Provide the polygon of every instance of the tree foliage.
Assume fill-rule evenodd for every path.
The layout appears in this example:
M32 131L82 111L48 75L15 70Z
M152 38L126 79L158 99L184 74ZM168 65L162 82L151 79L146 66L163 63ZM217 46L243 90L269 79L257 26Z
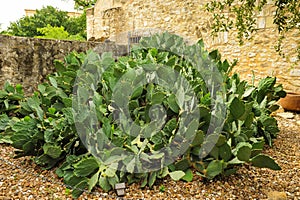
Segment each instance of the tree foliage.
M213 0L206 4L206 10L213 13L212 32L214 36L218 32L228 31L235 28L238 32L238 37L240 44L243 44L243 41L252 37L252 33L257 30L256 21L255 17L257 13L262 11L267 5L271 1L263 0ZM275 49L281 53L282 48L281 43L283 38L284 39L287 32L294 30L300 31L300 1L296 0L272 0L271 3L276 9L273 22L277 27L277 29L280 35L278 39L278 44ZM234 19L229 18L225 11L236 14ZM298 56L300 56L300 43L297 50L298 52Z
M86 39L84 38L78 34L74 35L70 35L67 31L65 31L63 26L57 27L52 27L52 26L48 24L47 26L42 28L38 28L37 31L44 35L42 36L36 36L36 38L52 39L67 40L76 40L83 41Z
M96 0L74 0L75 4L75 8L78 9L83 10L87 8L91 7L98 1Z
M68 38L69 34L64 29L64 27L60 26L62 27L52 27L52 26L48 24L47 27L41 28L39 28L36 30L42 34L44 35L42 36L35 36L38 38L47 38L60 39L64 39Z
M84 38L86 38L86 16L84 12L80 17L69 17L67 12L59 10L51 6L47 6L42 8L41 10L37 10L34 16L26 16L22 18L15 22L11 23L6 32L11 35L27 37L43 36L43 32L39 31L39 29L47 27L49 25L53 27L63 27L66 32L71 35L79 35Z

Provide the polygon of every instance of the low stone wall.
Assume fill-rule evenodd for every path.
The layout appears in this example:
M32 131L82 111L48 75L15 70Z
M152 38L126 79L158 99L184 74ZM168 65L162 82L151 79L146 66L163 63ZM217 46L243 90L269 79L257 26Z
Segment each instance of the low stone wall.
M0 35L0 85L1 89L7 79L13 84L20 83L24 86L25 93L32 93L36 88L38 84L45 80L46 76L54 71L53 61L56 59L62 60L68 53L73 51L84 52L87 50L92 49L101 55L104 52L112 52L114 56L118 57L127 54L127 46L121 45L117 45L111 42L104 43L71 41L54 40L16 37Z

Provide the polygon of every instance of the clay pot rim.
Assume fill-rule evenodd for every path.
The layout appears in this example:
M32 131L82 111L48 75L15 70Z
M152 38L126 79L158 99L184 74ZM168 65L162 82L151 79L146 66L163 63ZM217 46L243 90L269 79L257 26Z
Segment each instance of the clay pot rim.
M299 112L300 110L300 93L291 92L287 92L287 95L285 97L280 99L279 102L279 103L284 110Z
M300 93L292 92L286 92L287 95L298 96L300 96Z

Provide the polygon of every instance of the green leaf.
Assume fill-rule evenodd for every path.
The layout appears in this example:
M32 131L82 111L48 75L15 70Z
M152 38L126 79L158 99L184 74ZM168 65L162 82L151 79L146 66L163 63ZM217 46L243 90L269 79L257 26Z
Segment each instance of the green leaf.
M53 129L48 129L44 131L44 139L46 143L54 143L55 141L55 133Z
M251 151L252 147L251 144L244 142L242 142L237 145L237 158L242 161L249 161L249 160L251 156Z
M139 86L141 87L136 88L132 94L131 97L131 99L135 99L141 96L143 92L143 88L144 90L143 86Z
M255 116L253 112L249 113L246 117L246 120L245 118L244 124L246 128L250 129L251 126L254 120L254 116Z
M147 185L148 181L148 173L146 173L144 178L143 179L143 180L141 184L141 188L143 188Z
M99 186L106 192L107 192L112 189L112 188L107 179L107 177L100 176L99 181Z
M253 166L261 168L268 168L274 170L281 170L281 168L272 158L268 156L263 154L260 154L250 159L250 161L253 165Z
M219 154L221 158L225 161L231 160L230 159L232 156L231 150L230 146L226 143L225 144L219 147Z
M236 157L226 163L230 164L228 165L237 165L245 163L245 162L240 160Z
M75 175L80 177L84 177L88 176L93 173L97 170L98 170L99 166L95 158L91 157L91 158L84 159L74 165L74 173Z
M214 178L216 176L222 173L222 169L223 169L221 161L217 160L214 160L210 162L206 170L206 176L210 179Z
M49 80L52 86L57 89L58 87L57 88L57 83L55 79L56 78L50 77L49 76Z
M60 146L52 145L47 143L43 145L43 149L44 153L54 159L55 159L59 158L62 152L61 148Z
M227 176L231 175L235 173L236 173L237 169L235 168L231 169L229 169L224 171L224 175Z
M62 178L64 176L64 172L61 168L57 168L55 171L55 172L59 178Z
M133 173L135 166L135 158L134 158L128 163L126 168L129 173Z
M112 53L110 52L104 52L101 56L102 64L106 67L108 67L114 64L115 63L115 59L112 57ZM95 52L92 53L96 54L95 57L97 54Z
M73 115L72 108L63 108L62 111L69 124L73 124L74 123L74 119Z
M176 118L172 118L172 119L168 121L163 129L164 132L172 133L174 130L175 129L177 128L178 122L177 124L177 120Z
M0 91L0 99L3 99L7 97L8 93L8 92L1 90Z
M117 174L115 176L111 177L107 177L107 179L109 183L112 187L115 187L115 184L119 183L120 181Z
M72 171L65 171L64 176L64 182L68 185L72 187L74 187L79 183L84 180L86 180L86 177L78 177L75 175L74 174Z
M5 130L8 125L9 121L10 121L9 117L5 114L1 114L3 115L0 115L0 130Z
M198 146L202 144L204 140L204 135L203 131L199 130L200 131L197 131L194 139L191 145L194 146L192 147Z
M239 99L236 96L232 101L230 105L230 112L234 118L235 119L237 120L238 119L243 116L243 115L245 111L245 106L243 102Z
M219 159L219 148L216 146L214 146L210 152L209 155L213 157L215 159Z
M66 71L66 69L63 63L59 60L54 60L54 66L56 70L56 71L61 73Z
M14 93L15 91L14 87L7 81L6 81L4 85L4 90L5 90L9 93Z
M34 146L33 142L29 141L25 143L22 147L22 148L24 152L24 153L28 155L29 154L30 155L34 150Z
M55 114L56 110L55 108L48 108L48 112L51 114Z
M152 95L151 103L154 104L161 104L163 101L165 97L165 94L161 92L157 92Z
M217 147L224 145L226 143L227 139L224 135L220 134L218 140L216 144L216 146L219 146Z
M45 167L46 169L50 169L58 162L56 161L49 156L45 154L40 155L42 156L38 156L34 158L35 163L38 165Z
M186 170L185 175L180 179L187 181L187 182L191 182L193 179L193 173L191 169L187 169L187 172Z
M220 52L219 54L218 50L214 50L210 52L209 55L211 59L218 60L220 59Z
M45 85L41 84L39 84L38 87L38 92L39 90L42 95L45 93L46 87Z
M72 191L72 196L73 198L77 198L83 193L84 189L88 187L88 183L87 180L84 180L75 185L73 190Z
M28 98L27 101L28 104L32 110L36 111L37 114L39 119L42 120L43 120L44 116L44 113L40 106L40 99L39 101L38 97L34 96L35 97Z
M165 167L161 169L159 176L159 178L163 178L169 174L169 169L166 165Z
M184 159L177 161L174 165L177 171L178 170L184 171L187 170L191 165L191 164L188 158L184 158Z
M9 109L9 103L8 99L5 99L4 102L5 108L8 109Z
M105 172L102 173L102 175L106 175L108 177L114 177L116 174L116 170L113 166L111 167L112 166L108 167L105 171Z
M96 185L98 183L99 177L100 172L99 171L96 173L89 179L88 184L88 190L91 191L92 191L92 190Z
M31 140L29 136L25 134L19 133L14 134L11 138L12 142L13 142L12 145L12 146L18 149L22 149L23 146L26 142Z
M252 149L258 149L262 150L264 146L265 142L263 141L259 141L252 144Z
M258 90L263 90L265 93L267 89L274 86L275 82L276 82L276 78L274 77L267 77L265 78L260 80L259 84L258 85Z
M177 181L181 179L183 176L184 178L185 173L183 171L179 170L180 171L174 171L169 173L170 177L174 180Z
M152 187L156 180L156 172L151 172L149 178L148 184L150 188Z
M244 98L246 98L250 96L255 89L255 87L252 87L248 88L242 96Z

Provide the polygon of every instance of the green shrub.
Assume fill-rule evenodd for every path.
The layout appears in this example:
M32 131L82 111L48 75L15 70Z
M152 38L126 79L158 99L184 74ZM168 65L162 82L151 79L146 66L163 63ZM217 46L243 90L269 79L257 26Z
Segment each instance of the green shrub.
M43 35L41 36L34 36L37 38L50 39L67 40L72 40L85 41L85 37L84 39L80 34L72 35L71 35L66 31L65 30L63 26L57 27L52 27L52 26L48 24L46 27L41 28L37 28L37 31Z
M64 62L55 61L56 72L48 77L48 82L40 85L34 95L19 103L20 107L17 111L18 120L14 123L9 123L10 116L4 111L0 117L0 122L4 122L13 133L10 139L14 147L18 149L17 156L33 155L36 163L49 169L62 163L56 172L59 176L64 178L65 183L73 188L73 196L78 197L84 189L92 190L97 184L105 191L111 190L115 184L124 181L130 183L141 181L141 187L154 185L156 179L163 178L169 175L174 180L192 181L193 175L192 168L198 174L209 179L222 175L229 175L235 172L238 165L245 163L250 163L255 166L279 170L280 168L272 158L261 153L266 142L271 145L278 132L277 122L270 114L278 108L275 102L286 95L281 85L275 86L276 79L272 77L263 78L257 87L239 79L238 73L230 76L232 66L226 60L222 61L218 51L206 52L202 40L191 46L186 46L181 37L166 33L142 39L139 46L133 50L130 56L120 58L115 62L111 54L105 53L100 57L95 53L90 51L85 54L72 53L66 57ZM133 123L126 123L126 116L115 112L118 107L128 107L127 112ZM148 169L143 163L159 163L158 169L143 172L138 169ZM200 118L194 118L193 108L189 114L184 109L192 105L200 111ZM155 81L141 84L136 88L136 83L146 77L160 77ZM198 100L194 101L191 94L179 87L178 84L187 84ZM165 121L164 125L151 114L160 114L161 108ZM175 90L162 87L160 80L166 80L165 86L173 82ZM207 153L202 150L211 142L217 143ZM167 152L178 156L175 162L167 158ZM90 107L94 107L95 119L87 112ZM215 84L207 82L208 78L219 79ZM202 66L202 72L195 68L194 62ZM186 129L181 129L181 123L187 123ZM110 143L114 144L114 148L104 148ZM126 155L119 153L126 150L132 154ZM126 98L116 98L126 94L131 94ZM158 152L166 146L165 154ZM218 106L223 104L225 108L219 110ZM206 134L214 127L214 132ZM108 160L113 164L105 165ZM161 127L154 133L155 127ZM221 93L213 91L217 88ZM219 117L218 110L223 115ZM8 96L3 96L5 101ZM185 121L180 120L185 116Z

